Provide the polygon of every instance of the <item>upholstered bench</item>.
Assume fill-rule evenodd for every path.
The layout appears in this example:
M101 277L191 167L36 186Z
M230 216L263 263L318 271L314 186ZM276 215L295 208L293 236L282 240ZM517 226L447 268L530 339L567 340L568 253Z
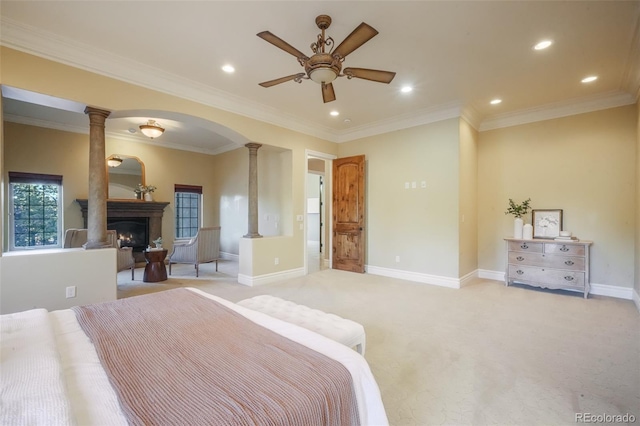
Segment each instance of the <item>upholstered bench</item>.
M300 326L315 332L357 350L362 356L365 352L365 331L362 325L353 321L325 312L268 295L261 295L238 302L239 305Z

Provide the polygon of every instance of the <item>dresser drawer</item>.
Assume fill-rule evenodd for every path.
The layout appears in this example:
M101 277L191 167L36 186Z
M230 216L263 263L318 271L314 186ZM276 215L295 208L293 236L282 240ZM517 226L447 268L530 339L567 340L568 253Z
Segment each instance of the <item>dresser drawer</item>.
M543 253L543 243L539 243L528 241L508 241L508 250L511 251L528 252Z
M523 265L512 265L510 264L508 268L508 278L516 281L520 280L534 282L544 285L548 285L556 287L561 287L572 286L584 288L585 282L585 272L571 271Z
M509 252L508 257L508 263L522 265L548 267L558 269L585 271L585 257L577 257L553 255L548 256L542 253Z
M585 256L585 246L583 245L566 244L558 243L544 243L544 253L565 255L578 256Z

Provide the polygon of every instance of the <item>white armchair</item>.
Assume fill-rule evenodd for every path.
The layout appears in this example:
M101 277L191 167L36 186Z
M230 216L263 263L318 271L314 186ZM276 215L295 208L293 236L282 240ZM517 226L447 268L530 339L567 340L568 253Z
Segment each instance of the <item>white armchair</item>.
M216 261L216 272L218 269L218 261L220 258L220 232L221 226L207 228L200 228L196 236L187 242L175 242L171 253L168 258L169 268L169 275L171 275L171 267L172 263L183 263L194 264L196 271L196 277L198 277L199 271L199 264Z

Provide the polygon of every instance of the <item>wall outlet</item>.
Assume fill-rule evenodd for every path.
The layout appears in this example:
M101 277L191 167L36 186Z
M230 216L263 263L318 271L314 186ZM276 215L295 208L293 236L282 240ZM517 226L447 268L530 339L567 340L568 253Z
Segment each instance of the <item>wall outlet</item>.
M421 188L423 188L423 189L427 187L426 181L421 181Z
M75 298L76 296L76 286L68 286L70 287L66 287L66 298Z
M396 256L395 258L395 262L399 263L400 261L400 256Z
M279 258L276 257L274 260L274 265L279 265Z
M411 183L412 189L416 189L417 188L417 184L415 181Z
M410 184L409 182L405 182L404 187L406 188L404 189L408 189L410 188Z

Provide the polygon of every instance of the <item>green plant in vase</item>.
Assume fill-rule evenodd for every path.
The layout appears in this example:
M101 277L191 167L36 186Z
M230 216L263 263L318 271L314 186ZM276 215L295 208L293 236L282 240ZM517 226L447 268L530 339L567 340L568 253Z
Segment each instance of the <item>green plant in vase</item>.
M509 202L509 206L505 214L511 214L515 216L514 223L514 238L519 239L523 239L523 230L524 222L522 216L526 214L530 209L530 204L531 200L530 198L526 200L519 204L516 204L510 197Z

